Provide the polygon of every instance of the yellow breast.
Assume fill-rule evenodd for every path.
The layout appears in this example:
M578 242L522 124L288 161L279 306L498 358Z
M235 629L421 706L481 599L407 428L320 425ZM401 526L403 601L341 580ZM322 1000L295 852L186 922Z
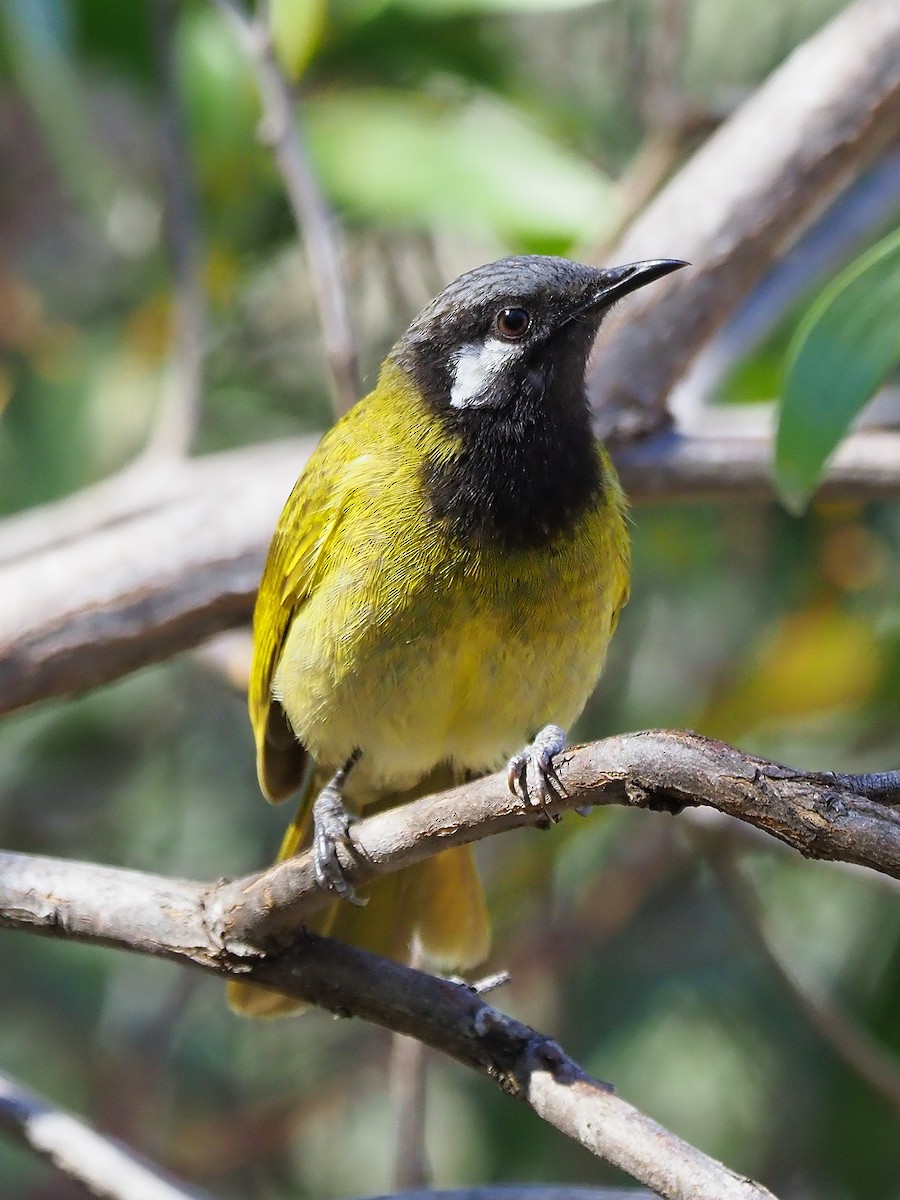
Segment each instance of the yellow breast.
M375 420L364 452L344 466L342 491L316 565L314 586L293 614L274 674L272 690L283 706L297 735L324 768L335 769L357 748L363 753L353 777L355 795L409 787L443 761L461 770L479 771L497 766L546 722L568 727L582 709L598 677L618 613L627 596L628 546L621 491L604 454L606 486L602 500L562 537L539 550L514 550L457 543L431 515L419 473L419 460L395 453L389 424ZM436 435L423 413L420 446L433 448Z

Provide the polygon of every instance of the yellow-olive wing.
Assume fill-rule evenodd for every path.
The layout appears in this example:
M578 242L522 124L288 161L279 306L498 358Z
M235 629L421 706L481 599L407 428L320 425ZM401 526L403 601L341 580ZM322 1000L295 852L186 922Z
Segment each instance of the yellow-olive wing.
M259 588L253 620L254 650L249 686L248 705L256 742L258 779L263 792L272 801L283 800L300 786L308 755L291 728L281 704L272 696L272 681L293 619L313 592L329 559L328 549L343 516L355 458L341 453L348 450L340 421L321 442L285 504L272 539Z

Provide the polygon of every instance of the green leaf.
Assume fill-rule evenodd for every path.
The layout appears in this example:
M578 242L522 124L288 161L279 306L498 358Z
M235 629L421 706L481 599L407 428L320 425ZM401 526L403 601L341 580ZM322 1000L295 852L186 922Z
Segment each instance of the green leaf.
M828 459L860 411L900 360L900 231L891 234L846 268L820 295L803 320L790 350L782 394L775 455L775 482L781 498L789 511L802 513L818 483Z
M435 224L491 233L516 246L564 248L576 241L601 237L610 228L614 215L614 191L605 176L590 164L561 147L512 110L484 97L465 104L446 104L421 94L369 90L331 94L308 100L304 108L312 151L320 176L332 197L351 214L363 219L429 226Z
M175 41L179 85L187 111L189 125L203 166L218 165L222 156L244 158L244 146L252 144L259 117L259 104L256 86L247 59L226 23L211 9L186 7L181 15Z
M276 58L283 69L291 79L296 80L300 78L321 43L327 15L327 0L269 0L269 26Z

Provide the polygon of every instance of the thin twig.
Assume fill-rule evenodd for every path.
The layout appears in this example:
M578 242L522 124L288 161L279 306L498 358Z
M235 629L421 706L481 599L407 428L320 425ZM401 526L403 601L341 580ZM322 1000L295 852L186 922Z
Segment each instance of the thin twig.
M275 58L263 7L257 20L250 17L238 0L213 0L217 8L233 30L247 56L256 77L263 113L259 137L272 147L305 248L325 346L335 408L339 414L348 410L360 395L357 356L340 253L333 218L322 193L311 164L296 97Z
M427 1188L432 1176L425 1143L427 1087L427 1049L420 1041L401 1034L393 1034L391 1049L390 1080L395 1115L396 1130L393 1184L398 1191Z
M432 1177L426 1146L427 1061L425 1046L420 1041L395 1032L392 1038L390 1056L390 1088L394 1109L396 1128L393 1185L398 1191L427 1189ZM415 946L409 962L414 968L424 965L420 946Z
M209 1193L187 1185L147 1161L121 1143L102 1136L80 1119L54 1107L4 1073L0 1073L0 1128L46 1159L67 1176L85 1186L93 1195L116 1200L211 1200Z
M631 53L628 60L635 65L629 81L629 90L642 115L645 128L641 143L616 183L616 224L589 255L590 261L614 261L614 246L671 172L682 155L687 139L712 130L718 122L714 114L687 100L680 86L678 77L687 22L685 0L663 0L657 6L648 31L642 37L642 53Z
M660 0L646 36L646 49L643 78L639 86L638 100L646 126L652 131L677 127L681 124L683 100L679 77L689 16L686 0Z
M848 1068L891 1105L900 1111L900 1059L887 1047L876 1042L867 1031L834 1001L828 998L817 998L810 994L776 950L766 931L760 901L746 873L740 867L732 847L721 839L704 845L706 855L729 901L741 920L742 928L774 977L823 1040L845 1064Z
M168 236L174 282L172 346L163 376L161 402L146 454L170 457L187 454L195 433L202 399L206 306L202 270L202 238L192 160L187 148L175 61L174 35L179 6L172 0L154 0L152 10L155 51L162 82L162 140Z

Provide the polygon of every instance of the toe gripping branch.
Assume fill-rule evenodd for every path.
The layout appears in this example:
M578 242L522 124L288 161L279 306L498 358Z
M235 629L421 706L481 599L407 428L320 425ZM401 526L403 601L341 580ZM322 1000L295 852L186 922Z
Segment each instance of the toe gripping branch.
M356 818L348 811L343 802L343 789L353 768L359 760L362 752L355 750L344 765L337 771L315 799L313 806L313 854L317 883L324 889L333 891L341 898L360 907L366 906L366 900L358 896L347 878L338 856L338 846L343 846L352 853L355 849L350 830Z
M553 763L553 758L566 748L567 736L560 727L552 724L543 727L530 744L509 760L507 771L508 784L512 793L519 796L529 805L540 809L542 818L540 823L546 828L559 819L547 811L548 805L554 800L565 796L566 792Z

